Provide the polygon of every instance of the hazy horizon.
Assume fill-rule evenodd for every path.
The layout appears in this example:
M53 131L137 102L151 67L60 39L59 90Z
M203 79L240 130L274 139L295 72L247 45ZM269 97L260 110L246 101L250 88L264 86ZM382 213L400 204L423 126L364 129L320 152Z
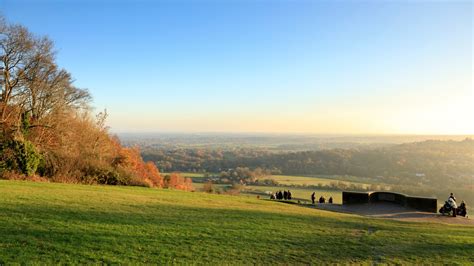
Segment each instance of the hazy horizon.
M200 131L115 131L111 130L111 133L121 135L221 135L225 136L229 135L244 136L301 136L328 137L353 137L351 136L360 137L399 137L397 136L404 137L417 137L415 136L424 137L465 137L469 138L474 137L474 134L402 134L380 133L366 133L368 134L360 133L316 133L272 132L232 132L228 131L224 132Z
M109 115L108 124L113 132L149 132L287 134L370 135L474 135L474 96L472 82L472 19L473 5L471 1L445 2L269 1L235 1L228 3L209 1L152 2L104 1L24 1L0 0L0 11L10 22L24 25L36 34L49 36L55 43L58 64L71 72L78 87L90 89L96 112L107 108Z
M313 134L269 133L253 133L249 132L245 133L213 132L145 132L112 132L126 145L142 145L146 146L158 144L168 146L177 146L194 144L199 145L209 145L215 147L219 147L230 143L237 144L242 147L249 144L250 146L273 145L282 145L286 144L299 145L300 150L313 150L315 144L326 144L345 143L349 146L355 146L353 144L395 144L410 143L428 141L463 141L467 139L474 139L474 135L432 135L388 134Z

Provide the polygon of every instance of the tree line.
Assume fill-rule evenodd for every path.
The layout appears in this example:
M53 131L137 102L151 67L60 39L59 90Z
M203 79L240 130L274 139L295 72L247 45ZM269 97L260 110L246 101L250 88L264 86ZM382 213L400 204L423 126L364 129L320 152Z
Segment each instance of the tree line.
M437 186L470 184L474 177L474 140L470 139L459 141L442 141L434 140L394 145L382 148L362 149L330 149L330 150L277 153L262 149L236 149L230 150L187 148L166 149L144 148L141 154L145 160L153 161L159 168L166 171L201 172L219 173L240 167L247 167L251 169L261 168L274 173L292 175L346 175L370 178L375 181L392 184L405 184Z
M0 83L1 87L0 100L0 177L10 179L36 179L48 181L96 184L125 185L136 185L154 187L174 187L182 189L191 189L190 181L175 175L163 178L154 163L142 161L138 147L123 147L118 139L110 134L106 125L107 112L103 111L95 116L92 114L91 95L87 89L75 87L71 73L57 65L53 41L46 37L35 35L22 25L8 23L4 18L0 16Z

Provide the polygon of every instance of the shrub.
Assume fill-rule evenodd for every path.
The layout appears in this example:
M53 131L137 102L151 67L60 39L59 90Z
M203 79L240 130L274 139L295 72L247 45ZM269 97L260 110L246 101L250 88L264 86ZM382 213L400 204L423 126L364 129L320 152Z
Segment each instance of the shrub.
M181 190L190 191L194 190L193 186L192 185L192 179L190 178L186 178L182 176L178 173L171 173L171 175L167 175L163 181L163 186L166 188L178 189Z
M42 157L34 145L30 142L26 140L21 140L13 139L3 143L3 144L0 148L0 155L2 163L0 165L0 169L10 171L15 171L29 176L35 174L37 169L40 164Z
M36 175L31 175L29 176L10 171L6 171L2 173L1 177L2 179L11 180L20 180L25 181L25 180L37 182L48 182L50 181L46 178Z
M115 169L108 167L94 167L93 165L89 165L86 169L83 170L84 174L82 178L84 183L100 184L111 185L124 185L128 184L131 179L129 175L123 171L119 171Z
M205 183L203 187L203 191L209 193L217 192L216 191L214 185L211 181L209 181Z
M113 164L119 173L127 173L129 177L129 181L132 181L133 185L144 185L152 187L162 187L163 183L163 180L159 171L154 164L150 162L146 163L142 159L138 148L125 148L119 147L119 155L115 159Z

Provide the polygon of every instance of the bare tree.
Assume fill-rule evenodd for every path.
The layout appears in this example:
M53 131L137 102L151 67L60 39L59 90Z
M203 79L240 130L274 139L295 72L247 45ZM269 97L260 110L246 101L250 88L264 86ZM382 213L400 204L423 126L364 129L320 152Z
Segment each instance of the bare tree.
M63 69L59 69L55 61L55 55L53 49L53 42L46 37L40 38L36 37L25 28L18 25L9 25L0 16L0 67L2 71L0 102L0 123L4 130L8 127L18 127L22 113L30 113L34 123L30 126L48 126L41 121L54 111L70 109L87 108L91 98L88 91L74 86L71 75ZM5 125L8 120L10 125Z
M24 84L25 73L33 66L33 54L35 42L31 34L24 27L17 25L6 25L4 18L0 22L0 49L1 67L3 68L2 89L0 96L0 124L4 124L11 114L13 113L8 111L10 103L21 93L21 89Z

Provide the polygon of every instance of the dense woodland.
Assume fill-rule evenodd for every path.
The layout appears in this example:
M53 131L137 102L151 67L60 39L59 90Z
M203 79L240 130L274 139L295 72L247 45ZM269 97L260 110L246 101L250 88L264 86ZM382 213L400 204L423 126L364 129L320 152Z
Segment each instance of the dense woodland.
M0 83L1 87L0 104L0 177L10 179L32 179L48 181L82 183L92 184L133 185L156 187L171 187L183 189L191 189L191 182L176 174L163 178L154 163L145 163L142 159L138 148L122 146L117 138L109 134L105 122L107 115L106 110L94 116L90 105L91 95L87 90L74 86L72 75L67 71L56 64L53 42L48 38L34 35L21 25L10 24L0 17Z
M247 167L251 169L261 168L273 173L292 175L346 175L370 178L381 183L411 185L440 185L444 187L447 183L451 186L473 184L474 174L474 140L470 139L459 141L427 141L395 145L380 148L362 149L334 149L315 151L291 152L273 152L263 149L236 149L230 150L186 148L168 149L144 148L142 154L144 160L153 161L163 171L209 172L218 173L239 167Z
M329 175L334 176L334 181L329 185L312 187L312 189L349 190L387 190L422 196L434 196L441 200L452 191L460 198L470 203L474 202L474 140L467 138L463 140L433 140L377 147L338 149L333 149L310 151L292 151L284 152L258 147L216 149L190 147L186 148L157 148L153 146L145 146L142 150L142 156L145 160L154 162L162 171L171 172L176 171L205 173L215 183L249 184L254 185L278 185L269 175L274 174L297 175L313 176L318 175ZM371 186L364 186L356 182L362 182Z

